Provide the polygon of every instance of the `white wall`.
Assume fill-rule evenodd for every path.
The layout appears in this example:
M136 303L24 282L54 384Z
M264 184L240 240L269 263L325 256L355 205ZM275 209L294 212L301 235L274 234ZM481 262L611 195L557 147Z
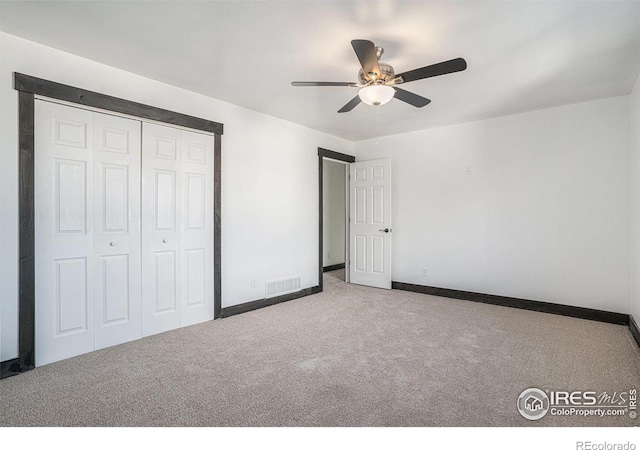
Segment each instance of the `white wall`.
M625 313L629 313L630 224L629 211L629 97L625 96L558 108L393 136L355 143L356 156L358 161L386 157L392 158L393 244L392 279L403 282L558 303ZM420 276L424 266L428 277Z
M321 147L352 154L353 143L297 125L110 67L0 32L0 166L0 235L4 237L0 259L1 361L17 356L17 319L18 153L17 91L12 88L14 71L224 123L224 135L222 139L222 265L223 307L263 298L265 281L293 275L300 275L303 288L317 285L318 263L317 148ZM251 279L256 281L256 288L251 288Z
M324 248L323 261L323 266L328 266L345 263L346 201L346 165L331 160L323 159L323 244Z
M631 271L630 275L631 285L631 300L630 311L634 318L636 323L640 324L640 76L637 81L630 97L631 117L630 129L631 131L631 162L630 166L631 170L631 211L632 215L631 226L631 235L632 241L631 250L632 254L631 261Z

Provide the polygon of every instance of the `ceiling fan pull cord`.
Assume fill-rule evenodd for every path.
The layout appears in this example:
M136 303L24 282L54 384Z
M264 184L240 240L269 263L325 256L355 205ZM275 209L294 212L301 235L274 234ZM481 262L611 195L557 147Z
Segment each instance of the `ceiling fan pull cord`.
M376 147L378 147L379 141L379 111L380 105L376 105L375 107L376 111Z

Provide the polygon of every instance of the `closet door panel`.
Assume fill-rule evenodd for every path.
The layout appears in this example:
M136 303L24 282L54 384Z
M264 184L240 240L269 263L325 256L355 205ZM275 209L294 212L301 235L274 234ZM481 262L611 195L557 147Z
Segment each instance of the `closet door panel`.
M94 171L93 175L94 189L94 271L95 337L96 350L140 338L142 334L141 309L141 220L140 216L141 128L140 121L98 113L94 113Z
M142 148L142 293L143 335L145 336L181 327L180 293L182 288L180 251L181 177L180 163L181 141L180 130L155 124L143 123Z
M169 330L213 319L213 136L38 100L36 104L35 213L36 237L36 364L40 365Z
M182 160L181 169L182 191L181 237L182 287L181 296L182 326L189 325L213 319L214 304L213 299L213 190L213 158L214 140L212 136L188 131L181 131Z
M92 112L38 100L35 104L35 229L36 365L38 366L91 351L94 347L93 267L93 192L92 173L93 165Z

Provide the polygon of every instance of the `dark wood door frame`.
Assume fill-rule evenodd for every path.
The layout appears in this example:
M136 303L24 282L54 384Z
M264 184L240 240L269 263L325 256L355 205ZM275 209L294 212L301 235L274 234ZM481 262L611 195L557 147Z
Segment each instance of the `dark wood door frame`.
M321 148L318 148L319 174L319 252L319 267L318 284L321 292L323 289L323 266L324 262L323 257L324 252L323 231L323 158L328 158L349 163L355 162L355 157L353 156L333 151Z
M37 95L81 105L87 106L207 132L214 133L214 318L221 317L221 140L224 124L78 88L14 72L14 89L18 91L19 125L19 244L18 358L0 362L0 379L33 369L35 365L35 287L34 206L35 116L35 96Z

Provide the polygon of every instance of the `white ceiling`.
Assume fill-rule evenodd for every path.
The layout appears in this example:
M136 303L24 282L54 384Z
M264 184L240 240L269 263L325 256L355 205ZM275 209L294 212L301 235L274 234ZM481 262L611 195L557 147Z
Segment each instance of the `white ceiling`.
M450 124L528 111L630 93L640 71L640 1L454 1L204 1L120 2L84 1L0 2L0 30L145 76L345 138L357 140ZM394 99L379 109L380 124L377 132L375 108L360 103L351 113L340 114L336 111L358 93L354 87L291 87L290 81L355 81L359 65L349 42L353 39L369 39L386 50L382 60L394 66L397 73L457 57L464 57L469 65L466 71L406 84L402 87L433 100L429 106L418 109Z

